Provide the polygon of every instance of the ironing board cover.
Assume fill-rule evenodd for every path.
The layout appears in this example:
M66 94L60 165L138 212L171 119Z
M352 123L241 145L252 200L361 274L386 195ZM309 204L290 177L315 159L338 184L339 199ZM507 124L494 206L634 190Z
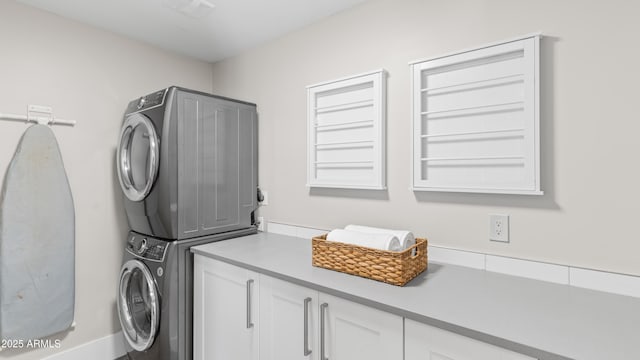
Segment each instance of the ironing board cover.
M0 338L26 341L43 337L65 330L71 326L74 316L75 280L75 216L72 195L56 139L51 129L45 125L35 125L28 128L23 135L6 173L0 199Z

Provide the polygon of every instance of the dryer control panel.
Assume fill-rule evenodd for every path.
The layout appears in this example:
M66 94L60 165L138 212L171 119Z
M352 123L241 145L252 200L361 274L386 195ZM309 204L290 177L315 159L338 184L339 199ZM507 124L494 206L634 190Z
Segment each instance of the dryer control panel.
M129 234L126 248L129 253L141 258L153 261L162 262L164 258L168 245L168 243L164 241L151 238L138 234Z
M164 102L166 93L169 89L163 89L147 95L143 96L138 99L131 101L127 107L126 114L129 114L150 109L162 105Z

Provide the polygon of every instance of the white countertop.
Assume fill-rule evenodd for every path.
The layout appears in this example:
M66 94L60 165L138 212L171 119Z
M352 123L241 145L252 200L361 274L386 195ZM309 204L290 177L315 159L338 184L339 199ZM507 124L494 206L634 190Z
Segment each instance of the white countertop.
M640 299L574 287L451 265L430 262L427 270L403 287L396 286L311 266L311 240L268 233L257 234L193 247L193 252L353 301L448 330L540 359L578 359L582 360L627 359L640 359Z

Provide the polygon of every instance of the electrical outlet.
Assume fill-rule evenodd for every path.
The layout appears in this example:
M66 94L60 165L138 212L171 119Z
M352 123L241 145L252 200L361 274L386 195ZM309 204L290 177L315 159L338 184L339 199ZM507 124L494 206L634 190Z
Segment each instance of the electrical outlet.
M501 214L489 214L489 239L493 241L505 242L509 243L509 215Z
M264 217L259 217L257 218L258 226L258 231L265 231L265 226Z

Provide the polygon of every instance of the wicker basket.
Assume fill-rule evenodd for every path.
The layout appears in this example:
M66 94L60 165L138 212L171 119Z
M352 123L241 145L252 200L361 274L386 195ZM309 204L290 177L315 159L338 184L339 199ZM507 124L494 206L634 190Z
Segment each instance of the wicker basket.
M400 252L381 250L337 242L327 241L326 234L312 238L312 265L376 280L395 285L402 286L426 269L427 265L427 240L420 238L416 239L416 244Z

